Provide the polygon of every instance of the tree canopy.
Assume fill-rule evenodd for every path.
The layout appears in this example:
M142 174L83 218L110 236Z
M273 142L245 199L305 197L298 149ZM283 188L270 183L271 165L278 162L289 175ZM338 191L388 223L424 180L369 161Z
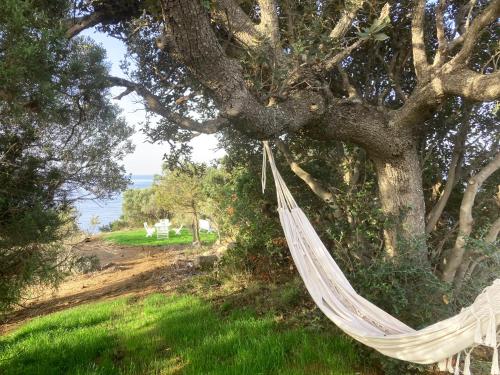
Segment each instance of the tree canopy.
M380 2L320 0L192 0L124 1L100 0L65 2L46 8L56 21L45 27L52 33L64 31L68 46L81 42L77 34L93 27L125 42L129 52L124 66L128 79L89 69L84 75L102 96L107 87L118 86L125 90L117 98L134 93L141 98L153 120L143 127L152 141L166 141L175 146L169 160L172 164L190 151L186 142L201 133L217 134L230 157L228 166L255 163L261 151L260 140L271 139L279 150L280 160L312 194L303 192L304 204L317 210L325 235L346 244L348 249L369 249L356 252L357 260L375 255L383 246L386 257L398 257L404 243L427 269L436 271L444 280L458 285L482 264L496 261L491 255L500 227L497 190L500 159L498 153L498 108L494 103L500 96L498 61L498 28L495 23L500 15L500 1L425 0ZM71 54L41 56L42 61L57 61L64 67ZM44 0L24 3L44 6ZM490 244L482 247L473 244L476 240ZM26 20L36 25L39 19ZM330 224L335 217L335 231Z
M460 215L453 218L466 238L471 234L470 219L479 185L499 169L500 156L494 154L498 144L498 112L492 102L500 97L498 63L498 28L494 25L500 14L500 1L391 1L387 2L274 0L148 1L130 0L119 4L111 1L93 1L75 4L80 17L73 17L67 32L68 37L73 37L86 28L94 26L124 41L137 68L130 71L130 80L109 76L110 84L126 88L123 95L134 92L143 98L147 110L160 117L158 123L145 127L151 139L185 142L198 133L219 133L231 150L260 149L257 140L280 138L279 147L288 165L323 201L339 210L343 197L322 181L320 174L313 174L300 166L320 149L329 169L343 164L346 178L355 181L360 156L372 164L379 204L386 218L383 235L385 250L390 257L397 254L399 241L417 241L421 261L427 264L432 256L427 237L435 232L438 223L449 231L454 231L454 223L446 221L443 212L452 190L461 186L464 193L468 176L484 175L476 189L471 187L461 203ZM440 251L436 261L444 279L454 281L464 260L464 240L457 241L450 251ZM489 222L492 232L498 233L499 221ZM494 220L499 215L494 205L488 215ZM184 146L176 149L174 156L190 150ZM430 159L440 166L427 168ZM434 186L436 195L426 194Z
M22 290L28 285L39 282L52 282L58 279L56 269L61 262L61 241L71 233L73 220L72 203L81 197L106 198L128 185L120 161L132 148L128 139L132 130L119 115L117 107L111 104L108 95L108 68L105 62L105 52L91 41L84 38L67 39L59 19L69 11L66 2L30 2L7 0L2 2L2 11L0 15L0 262L0 310L17 300Z

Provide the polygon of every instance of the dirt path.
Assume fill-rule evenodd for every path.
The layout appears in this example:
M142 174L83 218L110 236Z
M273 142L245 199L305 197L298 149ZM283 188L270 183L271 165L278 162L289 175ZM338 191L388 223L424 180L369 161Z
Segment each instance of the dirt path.
M81 243L76 250L79 254L89 256L94 255L99 259L101 270L85 274L74 275L67 278L57 290L42 290L22 308L10 314L0 327L0 334L6 333L27 320L37 316L46 314L93 301L98 301L128 295L145 295L156 291L167 292L174 290L180 282L194 273L192 257L186 254L187 247L162 248L156 247L128 247L109 244L99 240Z

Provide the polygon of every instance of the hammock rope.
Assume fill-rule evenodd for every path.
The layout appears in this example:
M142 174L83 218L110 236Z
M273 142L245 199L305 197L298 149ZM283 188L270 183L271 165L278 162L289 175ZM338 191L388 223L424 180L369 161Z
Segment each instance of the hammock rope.
M479 294L472 305L464 309L457 315L419 330L413 329L368 301L356 292L330 254L304 213L297 204L278 170L269 144L265 140L263 153L262 186L263 192L266 184L266 167L269 162L276 187L279 218L295 265L309 293L322 312L335 324L348 335L385 355L401 360L422 364L438 363L438 369L460 375L460 359L462 350L465 356L463 370L464 375L470 375L470 353L475 346L481 345L493 348L491 375L500 375L498 352L497 328L500 324L500 278L496 280ZM452 365L455 356L455 366Z

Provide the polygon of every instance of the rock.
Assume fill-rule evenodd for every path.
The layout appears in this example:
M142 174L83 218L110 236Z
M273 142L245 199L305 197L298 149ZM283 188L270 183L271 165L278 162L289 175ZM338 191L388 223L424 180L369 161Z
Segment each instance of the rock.
M214 255L200 255L195 258L193 264L195 268L208 269L213 268L213 267L218 260L218 256Z

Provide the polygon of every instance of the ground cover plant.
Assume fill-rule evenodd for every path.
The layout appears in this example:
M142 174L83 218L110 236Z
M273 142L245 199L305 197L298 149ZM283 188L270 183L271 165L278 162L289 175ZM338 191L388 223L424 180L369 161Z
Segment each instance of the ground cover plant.
M188 229L183 229L179 235L176 235L174 231L170 231L169 238L159 239L154 235L151 237L146 237L145 231L142 227L141 229L135 229L116 231L104 234L103 237L106 241L121 245L136 246L158 246L181 245L190 245L193 241L192 233ZM200 232L201 242L204 244L212 244L216 241L217 237L216 233L210 232Z
M196 297L183 295L169 296L154 294L143 299L123 298L109 302L90 304L35 319L9 335L0 338L0 372L4 374L146 374L300 374L310 373L321 374L357 374L361 362L356 353L354 344L350 339L339 335L335 336L329 331L286 327L271 315L260 316L248 309L237 309L223 316L208 302Z

